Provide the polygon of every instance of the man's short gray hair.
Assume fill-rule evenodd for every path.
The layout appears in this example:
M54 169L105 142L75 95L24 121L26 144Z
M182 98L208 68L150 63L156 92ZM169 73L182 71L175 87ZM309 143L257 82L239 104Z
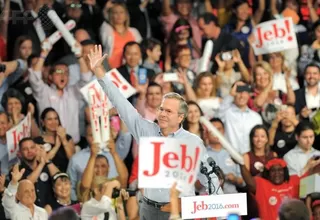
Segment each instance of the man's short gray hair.
M188 112L188 106L185 100L180 94L172 92L170 92L163 96L163 100L166 99L175 99L179 101L180 102L179 106L179 110L178 113L180 114L184 114L184 120L187 116Z

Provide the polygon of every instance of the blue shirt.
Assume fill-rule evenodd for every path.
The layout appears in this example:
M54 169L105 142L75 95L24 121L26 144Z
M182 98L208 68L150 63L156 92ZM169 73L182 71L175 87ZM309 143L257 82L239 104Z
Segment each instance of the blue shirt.
M22 75L25 70L26 72L27 67L24 61L20 59L17 60L18 64L17 69L6 78L4 80L1 86L0 87L0 102L2 99L2 97L4 93L8 90L9 86L16 82ZM4 111L4 107L0 104L0 111Z
M117 110L120 117L123 120L127 127L129 132L130 132L139 144L140 137L157 137L162 136L160 128L156 123L150 121L143 118L131 104L121 93L115 85L105 76L103 79L99 79L98 81L112 104ZM201 159L206 167L210 167L207 161L208 156L206 152L205 147L202 140L196 135L190 133L182 128L173 133L168 135L168 137L186 140L196 144L198 146L202 146L204 150ZM154 201L159 202L170 202L170 189L152 189L144 189L144 196ZM219 183L218 177L214 174L211 174L212 182L215 187L216 191L215 193L222 193ZM207 186L207 179L204 175L199 173L198 178L203 186ZM181 193L181 196L195 196L194 190L187 193Z

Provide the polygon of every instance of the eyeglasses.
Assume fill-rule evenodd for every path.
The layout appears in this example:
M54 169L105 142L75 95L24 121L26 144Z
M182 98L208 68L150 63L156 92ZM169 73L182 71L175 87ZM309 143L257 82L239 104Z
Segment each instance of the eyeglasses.
M69 73L67 71L60 69L56 69L54 72L54 74L64 75L68 75Z
M67 6L67 7L72 8L76 8L77 9L82 8L82 4L78 3L72 3L68 5Z
M165 112L166 114L167 115L178 114L179 115L184 113L181 113L177 112L177 113L172 111L169 109L164 109L163 107L159 107L158 110L160 113Z

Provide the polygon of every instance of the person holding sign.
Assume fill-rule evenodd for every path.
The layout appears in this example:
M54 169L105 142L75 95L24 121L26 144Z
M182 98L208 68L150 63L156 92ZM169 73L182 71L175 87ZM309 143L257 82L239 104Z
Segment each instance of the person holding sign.
M120 92L114 84L105 75L106 72L102 65L103 60L106 59L107 55L102 56L102 50L101 46L96 45L94 51L93 49L88 57L89 57L91 69L95 74L99 82L112 104L117 110L122 119L127 126L129 131L139 144L141 137L166 137L178 139L183 139L196 144L200 147L205 148L202 140L197 136L190 133L182 128L181 125L186 116L188 111L188 107L184 99L179 94L173 93L169 93L164 96L161 105L158 109L157 114L157 118L158 124L155 123L142 118L142 117L124 96ZM140 215L141 219L151 219L155 218L162 219L168 219L170 215L170 189L154 189L144 188L142 203L140 207ZM206 186L206 177L200 173L198 177L202 185ZM212 179L217 190L219 187L218 179L215 174L212 174ZM201 160L206 166L210 167L206 160L207 154L200 155ZM192 194L182 193L182 196L192 196Z

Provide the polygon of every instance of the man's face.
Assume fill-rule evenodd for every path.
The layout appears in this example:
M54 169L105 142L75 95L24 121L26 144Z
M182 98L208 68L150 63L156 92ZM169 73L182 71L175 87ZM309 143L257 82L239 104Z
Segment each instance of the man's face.
M67 66L65 65L56 65L54 68L54 72L49 76L54 84L56 85L57 89L61 90L65 88L67 86L69 78L69 71Z
M248 101L250 97L250 96L249 92L243 91L245 92L237 92L235 98L234 102L237 107L242 108L246 106L247 106Z
M180 67L185 68L189 68L191 63L191 50L189 49L185 49L181 50L178 54L177 59L176 57L176 62L179 68Z
M75 21L79 21L82 15L82 4L79 2L73 2L67 5L67 13L68 17L74 19Z
M211 122L212 125L223 135L224 135L224 131L225 133L223 125L218 121L214 122ZM209 143L212 144L220 144L220 142L218 138L219 137L213 136L209 131Z
M28 207L33 206L36 199L35 189L34 184L33 184L28 180L22 180L19 185L18 187L18 191L16 197L20 202L22 204Z
M189 16L189 15L191 11L192 7L191 1L185 1L187 0L181 1L181 0L177 2L176 7L176 8L178 12L181 16L185 17Z
M22 145L20 151L22 159L28 162L33 162L35 160L38 153L38 151L37 147L33 141L31 140L27 140L29 141L25 141Z
M319 68L315 67L308 67L305 72L305 79L309 87L310 86L314 86L318 85L320 79L320 75Z
M148 107L149 105L152 108L157 108L161 105L162 97L162 92L160 87L158 86L152 86L147 89L146 99Z
M307 151L311 149L315 139L315 135L313 130L309 129L310 130L306 130L302 131L300 135L296 137L299 147L300 147L304 150Z
M0 137L5 137L6 133L9 129L10 128L10 124L7 116L5 115L7 114L0 114Z
M216 39L216 37L214 33L215 33L216 29L216 27L213 22L208 23L210 24L205 24L204 19L202 18L200 18L198 22L199 27L202 32L203 32L204 36L208 38L212 38Z
M134 67L138 66L141 59L141 51L139 46L135 44L131 46L129 46L127 47L125 53L124 52L124 57L126 61L126 63L130 68L134 68Z
M180 101L176 99L170 98L163 99L163 100L158 110L157 115L158 124L161 129L166 129L171 128L173 129L179 127L179 124L182 122L184 115L179 112L179 109Z

